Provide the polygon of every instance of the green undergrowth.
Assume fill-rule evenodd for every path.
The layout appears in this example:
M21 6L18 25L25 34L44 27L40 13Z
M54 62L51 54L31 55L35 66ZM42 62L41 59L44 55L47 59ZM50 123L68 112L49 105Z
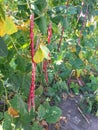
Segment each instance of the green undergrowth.
M58 106L62 99L62 93L66 93L69 96L71 92L75 96L82 94L83 95L80 104L81 109L86 113L91 113L98 117L98 4L97 0L87 0L83 2L82 0L38 0L0 0L0 130L43 130L47 129L48 125L58 122L62 113L61 109ZM30 23L30 15L34 12L34 30L32 30L34 33L34 41L35 53L39 50L41 55L36 56L35 61L41 61L36 66L35 91L35 108L32 108L30 112L28 112L28 99L30 88L32 72L32 65L30 47L30 29L29 31ZM48 82L47 84L44 72L42 65L46 59L47 61L47 66ZM52 27L52 34L50 44L48 44L47 38L49 34L47 34L49 25L53 26ZM40 45L44 45L44 49L41 50ZM3 22L8 18L9 22ZM50 56L52 60L47 60ZM45 52L45 54L42 53Z

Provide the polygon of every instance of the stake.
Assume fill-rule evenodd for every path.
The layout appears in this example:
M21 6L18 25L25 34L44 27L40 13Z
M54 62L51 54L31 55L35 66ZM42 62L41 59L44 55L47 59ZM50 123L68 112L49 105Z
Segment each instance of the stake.
M89 121L81 109L78 107L78 111L80 112L82 116L86 121L89 125L90 123Z

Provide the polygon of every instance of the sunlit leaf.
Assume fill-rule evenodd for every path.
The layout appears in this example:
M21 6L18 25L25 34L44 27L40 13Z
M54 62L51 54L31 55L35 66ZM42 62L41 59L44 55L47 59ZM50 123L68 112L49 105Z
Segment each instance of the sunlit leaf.
M44 55L44 58L47 58L45 59L50 60L51 59L50 56L50 52L48 48L44 45L40 45L40 47Z
M4 36L5 34L5 22L2 20L0 20L0 36Z
M40 48L36 51L36 52L33 59L35 63L39 63L43 61L44 57L44 54Z
M4 22L4 20L0 20L0 36L4 36L5 34L9 34L10 35L16 32L17 32L17 30L16 26L13 21L10 17L6 17L5 20Z
M48 48L43 44L40 44L39 48L38 49L35 54L33 59L35 63L39 63L43 61L45 57L48 61L49 60L51 59L50 56L50 52Z
M17 29L13 21L10 17L6 17L5 22L5 30L6 34L10 34L9 35L14 33L17 32Z
M69 48L71 52L76 52L76 46L70 46Z
M40 47L43 53L45 58L48 60L52 59L50 57L50 53L49 49L45 46L44 45L40 45Z
M20 25L17 25L17 29L20 30L26 31L27 30L30 23L30 20L26 21L28 22L24 22Z

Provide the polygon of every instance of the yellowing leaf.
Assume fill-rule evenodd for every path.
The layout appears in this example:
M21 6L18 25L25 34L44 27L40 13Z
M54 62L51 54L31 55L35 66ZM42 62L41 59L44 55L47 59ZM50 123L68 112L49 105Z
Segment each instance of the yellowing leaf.
M90 27L92 24L93 23L89 21L86 23L86 27Z
M30 23L30 20L26 21L28 22L24 22L20 25L17 25L17 29L20 30L26 31L27 30Z
M69 45L69 50L72 52L76 52L76 46L74 45Z
M8 114L15 118L19 117L19 114L17 110L12 107L9 107L8 110Z
M89 63L85 58L84 63L86 65L90 64Z
M72 46L71 48L71 52L76 52L76 46Z
M5 34L9 34L10 35L16 32L17 32L17 30L16 26L11 18L6 16L5 21L4 20L0 20L0 36L4 36Z
M5 22L1 20L0 21L0 36L4 36L5 34L5 26L4 28L5 24L4 26Z
M33 59L35 63L39 63L43 61L45 57L48 61L49 60L51 59L50 56L50 52L48 48L43 44L40 44L38 49L35 54Z
M9 34L10 35L16 32L17 32L17 30L16 26L10 17L6 17L5 22L5 30L6 34Z
M94 19L94 21L98 21L98 16L95 16Z
M76 72L76 77L79 78L81 74L81 69L77 69Z
M75 35L76 33L76 36L81 38L82 36L81 31L77 30L76 29Z
M22 25L18 25L17 28L18 30L22 30L25 31L27 29L26 26Z
M96 95L95 100L98 101L98 95Z
M50 57L50 52L48 48L44 45L41 44L40 47L44 55L44 59L45 58L48 60L52 59Z
M79 54L79 58L82 60L84 60L84 56L82 51L80 51Z
M75 34L77 34L75 35L79 37L80 33L79 34L79 30L76 30Z
M36 52L33 59L35 63L39 63L43 61L44 57L44 55L41 49L39 48Z

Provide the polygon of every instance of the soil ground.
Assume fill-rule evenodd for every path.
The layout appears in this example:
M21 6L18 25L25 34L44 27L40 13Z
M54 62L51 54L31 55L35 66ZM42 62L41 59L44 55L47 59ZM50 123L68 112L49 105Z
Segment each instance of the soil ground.
M86 114L86 115L83 113L79 107L78 103L79 101L79 97L73 97L75 98L68 97L67 98L62 100L62 101L59 105L62 110L62 118L61 116L60 121L55 124L53 124L49 126L49 130L98 130L98 118L90 114Z

